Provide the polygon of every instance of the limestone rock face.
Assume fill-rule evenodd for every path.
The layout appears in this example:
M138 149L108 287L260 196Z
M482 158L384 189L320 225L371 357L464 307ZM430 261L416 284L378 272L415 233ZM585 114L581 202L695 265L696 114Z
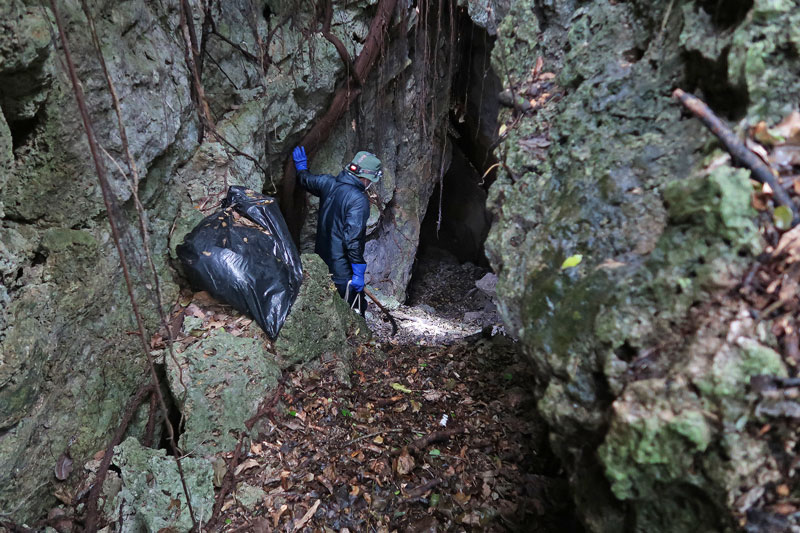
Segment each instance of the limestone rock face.
M130 437L115 448L114 464L121 469L119 492L107 501L103 511L111 521L122 519L121 532L131 532L167 530L186 533L192 529L191 517L175 459L166 455L166 450L156 450L144 447L134 438ZM210 516L214 505L213 468L209 460L184 457L181 462L187 485L190 489L192 508L196 518Z
M235 336L220 327L206 332L201 329L202 320L192 317L185 317L183 328L185 335L203 334L202 338L183 347L175 342L175 359L166 358L171 394L185 418L185 428L179 439L180 447L198 457L210 458L216 453L233 450L240 434L249 434L244 422L256 414L259 406L276 386L282 370L292 365L310 362L325 357L336 361L335 371L342 381L349 381L350 363L356 346L368 340L370 335L364 320L348 308L333 286L326 266L319 256L304 254L302 258L304 279L297 298L286 321L274 343L270 342L254 321L249 324L242 335Z
M0 5L0 507L18 521L37 516L53 501L53 491L70 492L76 479L58 482L52 476L53 457L68 448L76 462L90 457L107 442L128 399L147 374L131 310L85 137L57 39L51 40L53 17L48 8L17 0L8 0ZM228 185L242 185L273 194L292 148L324 110L346 70L334 47L318 34L313 10L299 9L293 1L269 1L269 10L244 0L215 4L211 11L218 35L208 35L201 76L217 134L201 131L184 56L178 3L95 0L87 2L120 104L129 145L141 181L132 187L123 173L129 171L111 100L79 1L59 2L115 200L117 218L124 230L123 244L148 332L156 332L155 289L138 232L132 191L136 191L144 207L162 301L169 306L178 294L178 278L170 265L169 251L200 213L217 207ZM375 212L372 237L381 245L372 244L368 255L373 281L381 280L387 292L402 295L410 275L419 227L432 186L424 169L439 166L437 145L443 137L441 122L447 114L447 74L438 70L433 83L430 70L412 67L408 54L415 24L412 13L397 9L392 30L392 44L349 115L337 127L337 133L316 157L321 171L335 171L360 148L381 154L388 174L380 188L381 208ZM336 8L332 30L357 54L374 10L367 0ZM413 123L420 98L438 109L423 143ZM190 3L196 11L190 14L199 38L204 16L198 3ZM302 350L287 357L307 360L310 352Z
M763 246L753 223L748 172L725 164L712 170L707 163L721 155L698 120L687 118L669 96L675 86L698 93L724 118L776 121L796 105L798 46L796 27L800 5L795 1L709 3L708 2L610 1L591 2L511 2L509 14L499 25L494 61L504 66L503 87L523 91L539 56L564 97L511 128L499 155L506 169L491 189L489 201L497 219L487 241L487 252L498 276L499 308L540 374L538 408L551 426L551 440L570 474L578 510L590 531L730 531L757 499L750 490L780 476L774 456L746 427L756 422L753 397L747 394L750 377L761 373L782 375L786 372L767 324L755 325L736 297L726 296ZM584 258L578 266L561 268L565 259L579 253Z

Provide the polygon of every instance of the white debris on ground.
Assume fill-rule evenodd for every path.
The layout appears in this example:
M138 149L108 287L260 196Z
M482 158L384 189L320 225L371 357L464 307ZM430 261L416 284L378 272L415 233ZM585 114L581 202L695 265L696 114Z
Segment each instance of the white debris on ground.
M502 322L497 311L495 289L497 277L487 269L470 263L460 264L451 253L437 248L430 248L423 256L418 257L407 303L389 311L398 325L397 335L391 336L391 325L376 306L371 303L367 316L368 324L379 341L393 344L448 345L464 338L480 334L485 330L491 335L504 332Z

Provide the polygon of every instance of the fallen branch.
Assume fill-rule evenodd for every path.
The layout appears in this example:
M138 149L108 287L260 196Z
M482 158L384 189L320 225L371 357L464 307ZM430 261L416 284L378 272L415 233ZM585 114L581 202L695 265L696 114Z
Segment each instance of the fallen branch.
M375 303L388 319L391 323L392 331L390 336L394 336L398 330L398 325L396 321L389 311L378 299L372 292L368 290L366 286L363 289L364 294L366 295Z
M444 481L438 478L435 478L409 491L404 498L404 502L408 502L416 499L420 497L428 491L440 485Z
M768 184L771 188L776 202L789 208L793 215L793 226L800 222L800 218L796 207L784 189L777 181L773 170L739 140L735 134L724 124L702 100L679 89L675 89L672 96L678 100L702 122L710 131L716 135L728 152L750 170L754 179L759 182Z
M405 430L401 429L390 429L378 431L355 438L345 443L345 446L349 446L356 443L361 441L367 439L380 435L388 433L401 433Z
M456 428L448 429L439 431L435 431L414 441L409 445L409 449L415 450L419 451L431 444L443 442L454 436L465 432L465 427L458 427Z

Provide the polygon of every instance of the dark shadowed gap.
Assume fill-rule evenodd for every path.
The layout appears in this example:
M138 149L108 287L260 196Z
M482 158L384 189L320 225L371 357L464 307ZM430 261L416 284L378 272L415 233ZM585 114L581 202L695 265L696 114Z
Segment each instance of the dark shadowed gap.
M162 393L167 407L169 420L174 429L177 446L180 446L180 437L185 430L178 401L174 396L170 387L162 387ZM157 448L166 450L167 455L173 455L173 449L169 442L169 433L166 429L165 421L161 421L162 428L160 432L160 439L158 443ZM165 364L155 364L160 383L168 383L169 380L167 374ZM143 409L147 409L147 403L145 403Z
M497 98L501 84L491 65L491 54L495 38L488 35L485 29L473 23L465 8L457 8L455 16L457 34L454 53L455 60L448 131L449 163L441 183L436 186L430 199L421 228L418 256L436 254L443 250L462 263L468 262L488 269L489 265L485 255L484 244L492 219L486 209L487 190L496 175L492 168L497 161L492 151L496 137L499 106Z

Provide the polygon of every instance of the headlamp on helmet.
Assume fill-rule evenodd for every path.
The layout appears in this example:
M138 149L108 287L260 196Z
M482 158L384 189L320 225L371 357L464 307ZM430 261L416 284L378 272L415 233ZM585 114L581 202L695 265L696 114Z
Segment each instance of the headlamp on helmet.
M367 179L372 183L377 183L383 175L381 165L381 161L373 154L369 152L363 151L357 153L352 162L347 165L347 170L358 177Z

